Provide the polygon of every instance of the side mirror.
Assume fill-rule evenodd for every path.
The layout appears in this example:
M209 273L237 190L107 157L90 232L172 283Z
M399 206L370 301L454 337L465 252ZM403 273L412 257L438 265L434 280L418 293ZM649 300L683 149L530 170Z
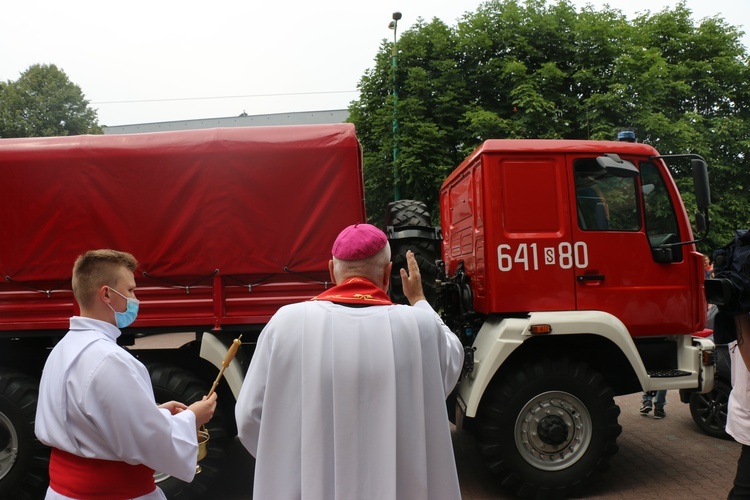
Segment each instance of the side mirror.
M695 212L695 221L697 232L702 233L706 232L707 226L706 219L703 213L704 212Z
M706 163L701 159L692 159L691 162L696 202L699 210L704 211L710 206L711 202L708 176Z
M652 255L655 262L658 263L665 264L674 262L674 258L673 251L671 247L659 247L655 248L652 248Z

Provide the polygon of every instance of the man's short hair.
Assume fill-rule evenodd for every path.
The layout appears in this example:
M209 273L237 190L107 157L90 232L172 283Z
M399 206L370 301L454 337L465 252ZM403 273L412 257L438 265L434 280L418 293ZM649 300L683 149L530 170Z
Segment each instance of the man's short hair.
M374 282L382 281L384 268L390 263L391 257L391 252L390 245L386 244L382 249L372 256L363 259L353 260L344 260L333 257L334 267L334 274L343 280L353 277L362 277Z
M100 287L104 285L116 286L118 277L118 269L123 266L132 272L137 268L138 263L134 256L129 253L106 249L88 251L77 258L74 265L72 275L72 287L74 295L80 307L89 307L93 304L96 294Z

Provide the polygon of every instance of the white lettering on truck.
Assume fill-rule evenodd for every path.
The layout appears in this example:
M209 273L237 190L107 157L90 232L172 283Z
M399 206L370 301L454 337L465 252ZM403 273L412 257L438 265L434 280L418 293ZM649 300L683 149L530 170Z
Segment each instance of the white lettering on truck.
M585 242L577 242L573 244L566 242L562 242L556 247L543 247L543 265L548 266L558 266L563 269L570 269L574 267L581 269L588 267L588 250ZM538 243L519 243L515 250L510 244L500 244L497 249L499 270L504 272L511 271L514 265L522 265L524 271L535 270L539 269Z

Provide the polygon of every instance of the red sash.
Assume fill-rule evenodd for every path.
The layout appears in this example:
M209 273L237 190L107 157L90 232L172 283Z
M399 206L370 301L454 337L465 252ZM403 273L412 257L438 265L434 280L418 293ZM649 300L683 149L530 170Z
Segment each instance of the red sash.
M82 500L123 500L135 498L152 492L156 489L153 470L144 465L132 465L122 462L81 457L52 447L49 466L50 486L55 492L70 497Z
M370 281L363 278L355 277L350 278L313 298L312 300L324 300L338 303L353 304L376 305L393 305L387 294Z

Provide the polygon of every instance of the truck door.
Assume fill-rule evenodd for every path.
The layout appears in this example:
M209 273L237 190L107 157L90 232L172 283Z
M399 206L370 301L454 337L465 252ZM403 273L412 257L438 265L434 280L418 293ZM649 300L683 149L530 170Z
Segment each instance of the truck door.
M630 160L640 171L640 177L618 177L599 167L595 158L568 158L568 166L572 175L571 198L576 207L571 211L574 245L582 255L576 262L576 293L577 309L606 311L618 317L628 328L633 336L659 335L690 332L693 326L691 283L691 265L683 247L672 247L672 255L667 259L661 258L659 252L654 250L660 243L685 241L687 236L681 233L674 201L665 178L654 163Z
M575 249L571 242L570 225L571 220L565 156L558 153L533 152L528 154L515 155L507 153L485 156L486 193L485 202L487 206L485 226L492 229L486 231L491 265L488 273L490 297L488 312L557 311L575 309L575 286L573 280L574 273Z

